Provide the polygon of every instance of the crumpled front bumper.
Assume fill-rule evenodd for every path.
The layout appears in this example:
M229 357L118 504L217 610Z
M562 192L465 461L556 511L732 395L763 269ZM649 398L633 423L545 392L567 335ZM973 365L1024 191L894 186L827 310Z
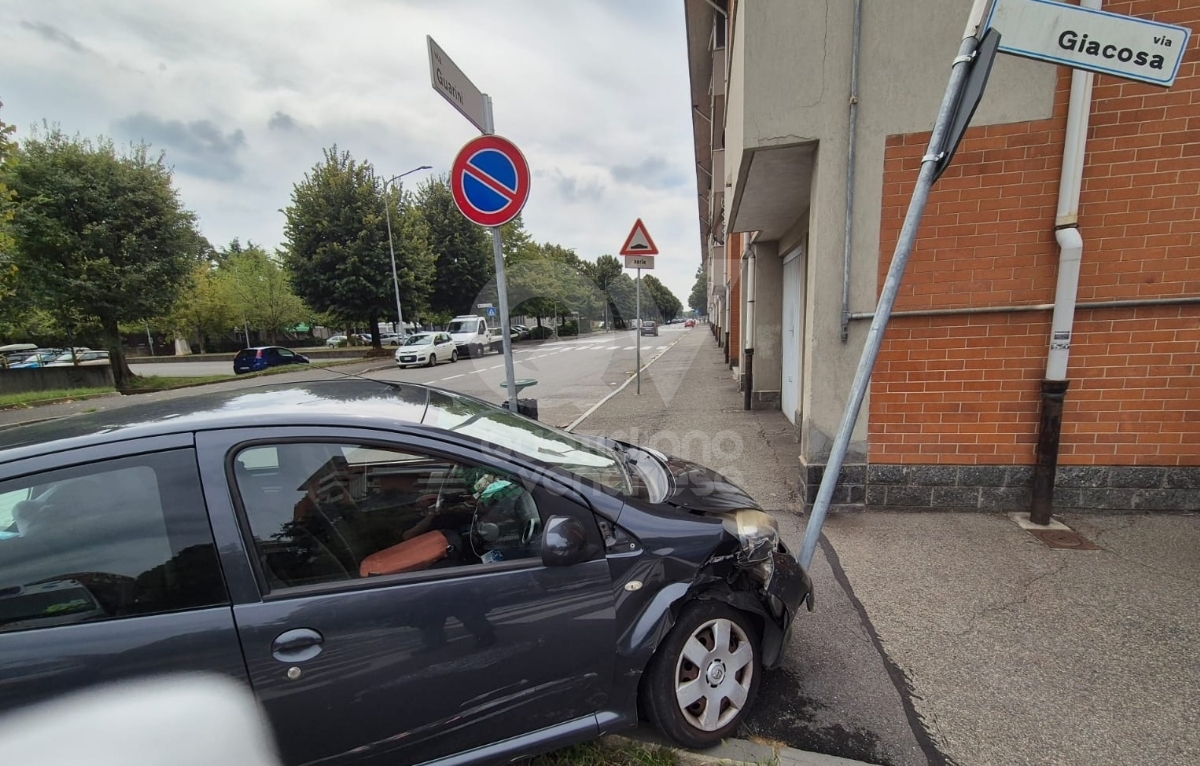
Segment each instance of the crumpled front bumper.
M809 611L813 611L813 598L811 578L791 553L785 550L772 552L773 574L763 589L766 594L779 600L792 615L799 611L800 604L805 603Z

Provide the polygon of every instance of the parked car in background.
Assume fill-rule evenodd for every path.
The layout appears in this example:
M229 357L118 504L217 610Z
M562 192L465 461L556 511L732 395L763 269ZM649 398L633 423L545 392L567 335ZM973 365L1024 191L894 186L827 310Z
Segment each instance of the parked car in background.
M284 347L276 346L245 348L237 353L233 363L234 373L239 374L261 371L273 367L294 364L309 364L309 358Z
M109 352L105 350L82 350L73 353L69 351L62 353L52 361L43 365L48 368L78 366L97 366L110 364Z
M381 344L387 346L397 346L401 345L401 339L399 333L381 333Z
M657 323L653 321L646 320L641 323L641 329L640 331L642 336L659 336L659 329Z
M65 353L62 349L39 349L39 350L14 357L10 357L10 361L9 365L10 369L31 369L43 367L52 362ZM20 360L14 362L14 358Z
M524 325L517 324L515 325L510 325L510 329L517 331L518 335L518 340L524 340L530 338L530 331L528 327Z
M684 323L684 328L690 328L694 327L696 323L694 319L688 318Z
M11 364L23 361L33 352L38 350L38 345L30 343L19 343L0 346L0 368L5 368L10 366Z
M459 356L456 344L447 332L422 332L407 336L403 344L395 351L395 361L400 368L417 365L433 366L440 362L457 362Z
M456 344L460 355L471 357L482 356L489 351L502 351L502 338L497 329L491 327L489 321L484 317L473 315L463 315L454 318L450 323L447 330Z
M347 343L347 336L340 334L338 335L333 335L326 340L326 347L336 347L344 345Z
M253 689L272 727L283 763L498 763L637 726L640 708L669 737L689 747L711 746L737 729L753 702L765 669L779 664L796 613L810 597L811 580L780 540L775 521L738 486L700 465L625 442L573 435L465 395L406 383L347 379L249 388L160 401L0 430L0 686L0 714L98 683L191 671L213 671Z

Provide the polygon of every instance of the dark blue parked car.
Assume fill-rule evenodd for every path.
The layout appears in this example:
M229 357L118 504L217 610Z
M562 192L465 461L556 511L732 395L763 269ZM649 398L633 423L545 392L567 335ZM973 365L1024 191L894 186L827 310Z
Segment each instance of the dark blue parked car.
M734 731L753 701L765 668L778 664L799 606L810 598L810 579L780 541L774 520L734 483L696 464L613 439L577 437L468 396L422 386L360 379L266 386L138 405L0 430L0 713L97 683L179 671L209 671L229 676L253 689L273 726L284 763L502 763L637 725L639 710L674 740L690 746L708 746Z
M271 367L293 364L308 364L310 360L305 356L284 347L276 346L265 346L248 348L239 351L234 360L234 373L239 374L262 371Z

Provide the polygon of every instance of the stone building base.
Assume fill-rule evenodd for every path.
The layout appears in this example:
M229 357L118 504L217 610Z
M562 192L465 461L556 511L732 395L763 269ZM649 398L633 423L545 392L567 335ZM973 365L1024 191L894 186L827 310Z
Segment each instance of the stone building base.
M983 511L988 512L1028 511L1031 497L1032 466L980 466L857 464L843 466L830 506L847 510ZM1200 467L1059 466L1056 476L1053 507L1057 511L1200 511ZM798 490L807 511L815 501L825 465L801 465Z

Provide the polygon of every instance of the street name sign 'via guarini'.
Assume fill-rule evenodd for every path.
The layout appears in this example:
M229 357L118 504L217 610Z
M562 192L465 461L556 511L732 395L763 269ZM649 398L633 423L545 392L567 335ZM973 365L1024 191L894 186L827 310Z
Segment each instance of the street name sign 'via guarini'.
M487 106L487 96L478 89L431 37L427 35L431 81L432 87L469 121L485 134L493 132Z
M1190 38L1190 29L1139 18L1089 9L1050 0L995 0L986 27L997 29L1002 35L999 47L1001 52L1169 88L1174 82Z

